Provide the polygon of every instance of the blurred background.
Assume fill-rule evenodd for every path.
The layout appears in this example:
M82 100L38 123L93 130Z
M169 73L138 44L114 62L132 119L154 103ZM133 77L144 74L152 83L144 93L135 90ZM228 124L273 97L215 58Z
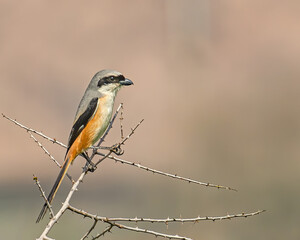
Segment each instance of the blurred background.
M135 124L144 117L144 122L124 148L123 158L157 169L203 181L237 188L238 192L213 189L187 183L156 175L106 160L96 172L87 176L71 201L72 205L103 216L118 217L152 217L157 218L176 217L216 216L267 209L266 213L251 218L217 222L201 222L197 224L169 224L168 229L165 225L151 224L139 224L138 226L171 234L177 234L197 239L299 239L300 194L299 189L300 147L300 54L299 1L237 1L192 0L110 1L12 1L0 0L0 75L1 79L0 98L0 108L2 112L28 126L66 143L78 104L91 77L99 70L107 68L116 69L134 81L135 85L124 89L118 94L115 109L120 102L124 102L124 130L127 134ZM32 179L33 174L37 175L46 193L50 190L59 170L30 138L28 133L2 118L1 122L0 217L1 239L34 239L40 235L47 222L34 224L43 203L39 192ZM58 239L80 239L93 223L68 211L48 236ZM156 239L152 236L114 229L111 233L102 239ZM66 178L54 201L54 211L59 208L71 185ZM42 140L41 141L57 160L62 162L66 150ZM105 144L110 145L117 142L120 136L118 120ZM79 157L70 169L71 175L76 178L85 162ZM107 226L100 223L92 235L103 230Z

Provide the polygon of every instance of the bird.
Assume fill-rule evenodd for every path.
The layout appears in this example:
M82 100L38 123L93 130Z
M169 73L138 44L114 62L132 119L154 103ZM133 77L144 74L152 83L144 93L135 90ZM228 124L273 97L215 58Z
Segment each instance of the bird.
M118 91L124 86L132 85L134 83L129 79L124 77L124 75L117 71L106 69L96 73L91 80L78 106L73 125L69 136L66 154L65 155L64 162L57 178L46 200L50 203L52 202L61 183L70 165L78 155L82 155L89 161L85 151L92 146L99 140L106 130L112 117L114 102ZM36 223L40 222L46 214L48 208L47 203L45 203L36 221Z

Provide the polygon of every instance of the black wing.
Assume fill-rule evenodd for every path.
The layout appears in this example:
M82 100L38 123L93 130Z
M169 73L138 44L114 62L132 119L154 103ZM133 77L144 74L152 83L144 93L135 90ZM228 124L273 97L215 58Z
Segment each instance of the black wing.
M73 126L69 137L68 146L67 152L74 142L79 135L87 124L92 116L93 116L97 107L98 100L97 96L90 101L90 102L87 108L80 116L74 124Z

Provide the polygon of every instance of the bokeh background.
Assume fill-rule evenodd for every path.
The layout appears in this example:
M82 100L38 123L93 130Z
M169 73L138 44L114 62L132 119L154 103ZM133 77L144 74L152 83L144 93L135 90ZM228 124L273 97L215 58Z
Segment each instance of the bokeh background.
M126 134L141 118L146 120L126 145L123 158L154 168L200 180L238 188L238 192L212 189L170 179L106 160L94 174L89 174L71 201L74 206L105 216L118 217L172 217L215 216L266 209L267 213L251 218L217 222L201 222L197 224L169 224L168 228L164 225L152 224L139 226L171 234L178 234L197 239L299 239L300 194L299 189L300 147L300 54L299 1L247 0L218 1L208 0L95 1L12 1L0 0L0 7L0 108L2 112L24 124L66 143L77 106L90 79L98 70L106 68L116 69L134 81L135 85L122 90L117 97L116 106L121 102L125 103L124 118L124 129ZM32 174L37 175L47 193L51 187L59 170L25 132L3 118L1 122L0 217L0 239L34 239L39 236L46 223L34 224L43 202L39 192L32 179ZM80 239L93 222L68 212L51 232L50 237L58 239ZM107 235L103 239L154 239L154 237L132 232L115 229ZM54 209L58 209L70 187L70 182L65 180L54 202ZM41 140L57 160L62 161L65 149ZM106 143L108 145L117 142L120 135L118 121ZM70 169L72 176L78 176L84 161L80 157ZM93 235L104 229L105 225L99 224Z

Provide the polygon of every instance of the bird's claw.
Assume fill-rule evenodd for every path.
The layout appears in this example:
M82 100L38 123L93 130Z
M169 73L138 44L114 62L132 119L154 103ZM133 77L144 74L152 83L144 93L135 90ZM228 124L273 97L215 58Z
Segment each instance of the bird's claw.
M119 156L123 154L124 152L125 151L121 148L120 144L116 144L112 146L110 150L117 155L119 155Z
M97 167L94 163L90 163L87 170L90 172L94 172L97 168Z

